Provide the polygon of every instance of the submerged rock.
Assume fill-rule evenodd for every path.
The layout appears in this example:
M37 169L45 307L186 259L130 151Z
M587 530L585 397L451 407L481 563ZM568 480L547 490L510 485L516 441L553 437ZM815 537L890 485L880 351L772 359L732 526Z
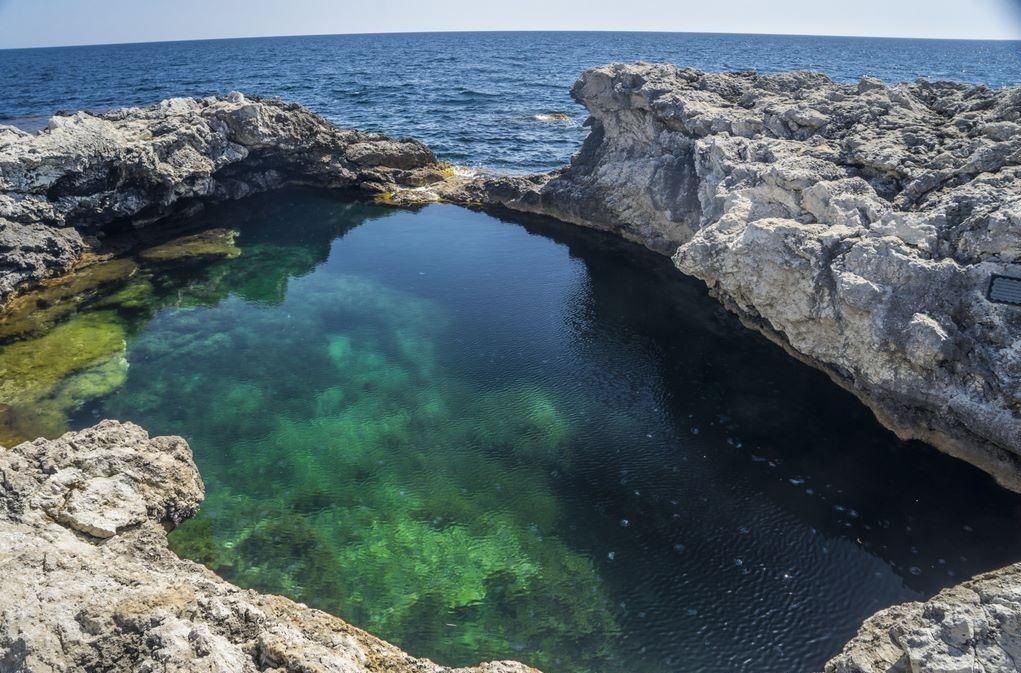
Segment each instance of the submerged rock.
M167 548L167 530L194 514L203 498L203 486L186 442L178 437L150 437L138 426L105 421L94 427L53 440L40 440L0 451L0 564L4 569L4 589L0 594L0 666L3 670L212 671L379 671L435 673L452 670L414 657L334 617L283 598L238 589L198 564L181 559ZM527 673L534 670L514 662L493 662L460 673Z
M702 279L726 307L797 357L821 369L869 405L881 421L901 437L922 439L991 473L1002 485L1021 491L1021 307L990 302L987 296L993 274L1021 277L1021 90L922 81L891 87L869 78L856 85L838 85L820 73L797 72L765 76L749 73L707 73L665 65L614 65L586 71L571 92L590 112L591 133L569 167L547 176L488 178L459 187L456 198L552 215L562 220L612 231L673 257L679 270Z
M67 430L67 415L90 400L105 396L120 387L126 379L127 362L123 355L126 348L127 326L117 314L111 311L96 311L76 315L43 335L0 346L0 445L37 437L41 433L55 437Z
M162 244L140 251L137 256L143 261L154 264L168 264L179 265L192 262L203 262L216 259L232 259L241 255L241 250L234 243L239 232L221 228L215 228L184 236Z
M44 281L40 287L16 297L0 312L0 342L42 334L75 313L83 303L128 283L139 268L132 259L120 258L93 263L78 269L73 273Z
M35 135L0 126L0 305L22 286L70 270L96 242L93 237L120 221L139 226L202 203L235 199L277 187L296 184L386 192L400 186L418 187L443 178L433 153L421 143L338 128L299 105L233 94L202 99L171 99L147 108L128 108L100 114L85 113L52 117L47 128Z

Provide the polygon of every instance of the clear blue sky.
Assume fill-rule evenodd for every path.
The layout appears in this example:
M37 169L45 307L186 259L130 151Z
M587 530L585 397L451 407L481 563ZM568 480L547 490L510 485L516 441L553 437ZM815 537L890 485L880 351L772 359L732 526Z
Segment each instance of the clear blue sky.
M470 0L0 0L0 48L276 35L455 30L644 30L1011 39L1021 39L1021 0Z

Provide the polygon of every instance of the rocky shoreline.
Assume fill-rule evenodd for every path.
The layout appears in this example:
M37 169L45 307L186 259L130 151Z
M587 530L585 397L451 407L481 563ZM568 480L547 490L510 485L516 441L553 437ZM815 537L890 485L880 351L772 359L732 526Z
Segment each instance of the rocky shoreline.
M84 112L52 118L45 130L33 135L8 126L0 126L0 306L20 290L67 271L104 249L103 238L114 232L144 227L175 214L192 212L203 204L231 200L285 186L302 185L379 193L416 187L443 179L443 167L422 143L338 128L299 105L235 94L201 99L172 99L148 108L126 108L98 114Z
M205 492L187 443L177 437L151 437L140 427L106 420L95 427L54 440L40 440L4 450L0 459L0 562L4 578L0 601L0 671L131 671L288 672L527 673L534 670L514 662L493 662L469 669L450 669L413 657L335 617L283 598L237 588L197 563L181 559L167 547L167 531L196 512Z
M570 166L545 176L461 176L418 142L338 129L300 106L235 94L199 100L175 99L147 108L57 117L38 135L0 126L0 305L55 276L113 254L110 239L208 204L294 184L358 190L390 203L410 204L439 199L531 212L614 232L672 257L679 270L704 280L713 294L742 320L857 395L900 437L922 439L989 472L1006 488L1021 488L1021 308L988 300L992 275L1021 276L1021 90L926 82L890 87L868 77L855 86L838 85L818 73L705 73L659 65L611 65L585 72L572 93L589 110L592 132ZM447 670L408 656L332 617L282 599L242 591L167 550L164 528L193 513L201 499L201 482L182 439L147 437L139 427L108 423L58 440L23 444L0 453L2 563L18 581L0 601L0 669L208 670ZM826 669L828 673L941 670L1013 671L1021 640L1021 583L1016 565L943 592L927 604L900 605L879 613ZM92 612L78 608L94 593L107 592ZM481 668L493 672L530 669L503 662Z
M980 86L925 82L891 87L868 77L855 86L836 84L822 74L806 72L761 76L750 73L705 73L662 65L610 65L585 72L571 92L590 111L592 132L570 166L547 177L486 180L469 188L474 199L610 231L672 256L680 271L705 281L712 294L746 323L858 396L902 439L920 439L986 470L1007 488L1021 491L1021 307L991 302L987 296L993 275L1021 276L1021 88L991 90Z

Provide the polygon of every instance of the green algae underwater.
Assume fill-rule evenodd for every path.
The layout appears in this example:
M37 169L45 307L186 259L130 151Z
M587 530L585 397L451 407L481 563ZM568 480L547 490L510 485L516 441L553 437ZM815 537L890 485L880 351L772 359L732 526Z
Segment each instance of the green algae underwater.
M287 191L210 209L178 237L88 268L20 299L0 325L0 445L80 427L108 417L137 422L155 434L181 434L191 443L208 491L201 512L170 535L172 548L242 586L282 594L342 617L412 652L451 666L512 657L552 673L582 671L809 670L820 666L873 610L924 594L1017 556L1020 500L993 487L985 477L921 445L898 442L850 397L746 330L661 258L614 239L538 219L513 223L451 205L401 211L319 192Z

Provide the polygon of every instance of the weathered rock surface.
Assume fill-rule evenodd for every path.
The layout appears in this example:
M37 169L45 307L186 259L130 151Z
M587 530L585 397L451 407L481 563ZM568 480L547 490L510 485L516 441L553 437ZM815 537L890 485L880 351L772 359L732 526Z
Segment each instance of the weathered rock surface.
M152 107L121 109L102 114L81 113L52 117L47 128L35 135L0 125L0 305L19 287L70 269L88 249L97 246L95 237L115 223L145 224L199 203L233 199L285 185L304 184L334 188L354 188L377 192L418 186L442 178L434 154L421 143L339 128L297 105L234 94L202 99L170 99Z
M150 437L138 426L105 421L95 427L51 441L39 440L0 451L0 671L125 671L194 671L395 672L438 673L451 670L412 656L334 617L283 598L239 589L195 563L178 558L167 546L166 530L195 513L203 497L203 486L186 442L178 437ZM484 673L527 673L534 670L512 662L495 662L460 671Z
M996 90L960 84L920 82L891 87L868 77L856 85L838 85L819 73L799 72L763 77L752 73L706 73L663 65L610 65L585 72L571 93L590 110L591 134L570 166L549 176L481 180L462 189L465 199L504 205L614 232L672 256L681 271L703 279L718 298L745 321L855 393L900 437L922 439L987 471L1009 488L1021 491L1021 307L991 303L986 296L992 274L1021 275L1021 88Z
M825 673L1015 673L1021 666L1021 563L978 577L943 591L925 603L913 602L883 610L867 620L856 637L845 646L844 651L826 665Z

